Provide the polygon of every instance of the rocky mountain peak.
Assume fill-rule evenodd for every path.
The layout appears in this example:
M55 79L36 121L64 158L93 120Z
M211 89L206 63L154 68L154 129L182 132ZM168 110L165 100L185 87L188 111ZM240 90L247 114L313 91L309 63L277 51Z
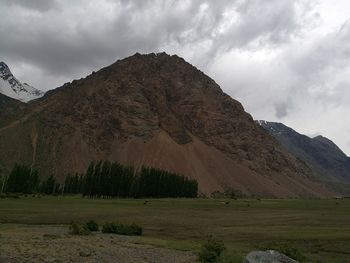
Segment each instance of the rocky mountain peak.
M9 71L9 69L6 63L5 63L1 61L0 62L0 73L4 72Z
M21 83L12 73L10 69L6 63L4 62L0 62L0 93L11 98L24 102L28 102L31 100L42 97L45 93L31 86L26 83Z
M53 174L59 176L68 172L82 172L91 160L112 160L138 167L145 165L176 172L198 180L200 189L206 195L216 190L236 189L248 195L281 196L328 195L326 191L311 178L308 167L280 147L276 140L254 122L253 118L246 112L240 103L224 93L214 80L180 57L163 53L141 55L137 53L89 75L84 78L66 84L29 105L20 118L27 120L0 128L0 144L6 151L0 152L0 156L8 168L12 166L9 151L21 154L21 159L26 160L40 169L43 174ZM9 143L14 135L22 139L15 145Z
M2 78L4 80L9 80L10 84L12 81L12 83L14 82L14 78L9 68L6 63L2 62L0 62L0 78Z

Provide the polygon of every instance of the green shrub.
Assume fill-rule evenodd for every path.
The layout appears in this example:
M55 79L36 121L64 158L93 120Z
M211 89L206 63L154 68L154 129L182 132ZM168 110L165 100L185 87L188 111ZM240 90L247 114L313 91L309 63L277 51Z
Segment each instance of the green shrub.
M93 231L97 231L99 230L99 226L98 225L95 221L91 220L87 222L86 221L85 225L88 230Z
M298 249L294 248L292 248L287 246L282 248L281 248L280 252L293 259L298 261L299 262L305 262L306 258Z
M220 257L218 261L220 263L242 263L243 261L243 256L233 251L231 251L225 250L220 256Z
M141 226L138 225L134 223L130 225L129 228L131 229L132 233L134 233L136 235L142 235L142 231L143 231Z
M69 234L74 235L89 235L91 233L90 231L84 223L84 225L80 224L79 224L72 222L69 227Z
M7 193L7 198L20 199L20 194L14 193Z
M105 223L102 227L102 232L105 233L110 233L122 235L130 235L128 236L137 235L142 235L142 228L134 223L129 225L127 224L121 224L113 222L109 223Z
M198 255L198 259L200 262L209 263L214 263L219 262L221 254L226 249L224 244L223 241L217 239L211 236L209 236L206 241L206 242L201 245L200 251Z
M306 258L302 252L296 248L291 246L291 244L285 243L273 243L267 246L265 245L259 248L262 250L274 250L279 252L301 263L304 262L306 262Z

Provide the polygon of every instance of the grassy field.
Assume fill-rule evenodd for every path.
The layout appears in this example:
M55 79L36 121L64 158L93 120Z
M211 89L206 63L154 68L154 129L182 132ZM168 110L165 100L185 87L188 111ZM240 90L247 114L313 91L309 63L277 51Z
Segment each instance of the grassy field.
M235 253L243 255L252 250L257 249L277 248L282 245L297 249L305 255L309 262L350 262L350 200L231 200L225 205L224 200L208 199L164 199L158 200L148 199L148 203L144 206L144 200L98 199L83 199L77 196L71 197L54 197L7 199L0 199L0 232L13 224L68 224L72 221L83 222L92 219L101 224L108 221L117 221L123 223L135 222L144 228L144 236L139 238L137 242L178 249L189 250L197 250L205 237L211 234L223 240L228 248Z

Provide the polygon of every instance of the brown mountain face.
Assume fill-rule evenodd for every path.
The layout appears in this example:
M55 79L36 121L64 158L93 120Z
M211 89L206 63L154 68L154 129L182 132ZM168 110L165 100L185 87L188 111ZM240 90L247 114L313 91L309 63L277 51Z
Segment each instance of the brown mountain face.
M248 195L284 197L291 196L327 196L332 194L315 180L307 166L284 150L274 138L253 121L252 117L244 111L242 105L225 94L213 80L178 56L172 56L163 53L144 55L137 54L119 61L83 79L76 80L48 93L41 99L28 104L20 117L14 118L12 122L0 125L0 161L7 170L17 161L31 164L45 175L53 174L62 179L67 172L83 172L91 160L107 159L137 166L148 165L180 173L198 180L200 191L206 195L216 190L222 191L229 188L239 190Z
M0 127L5 125L12 121L14 119L18 117L21 112L25 107L25 103L23 103L17 100L8 97L4 95L0 94Z

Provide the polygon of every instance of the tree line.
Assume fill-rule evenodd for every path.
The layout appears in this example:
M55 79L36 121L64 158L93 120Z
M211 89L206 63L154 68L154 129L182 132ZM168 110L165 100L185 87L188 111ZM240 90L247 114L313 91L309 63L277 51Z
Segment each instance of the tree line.
M116 162L105 161L101 161L96 163L91 162L84 174L68 174L65 178L63 185L59 184L53 175L41 181L36 170L24 165L15 164L9 175L4 181L2 187L2 192L32 194L32 193L53 194L82 194L83 197L96 198L110 198L115 197L130 198L152 197L156 198L175 197L196 197L198 192L198 184L196 180L192 180L178 174L163 170L150 167L143 167L136 171L133 166L126 166Z
M125 166L116 162L112 163L108 161L96 163L96 166L93 162L89 166L85 175L85 183L83 189L83 196L104 198L111 197L132 197L136 198L143 197L153 197L157 198L168 197L196 197L198 190L198 184L196 180L192 180L178 174L150 167L142 167L139 171L135 171L132 166Z
M10 193L18 193L29 194L36 193L49 194L60 193L61 188L59 183L57 182L55 177L51 176L41 181L38 174L38 171L31 168L25 165L15 164L13 168L7 178L3 178L1 189L1 192Z

